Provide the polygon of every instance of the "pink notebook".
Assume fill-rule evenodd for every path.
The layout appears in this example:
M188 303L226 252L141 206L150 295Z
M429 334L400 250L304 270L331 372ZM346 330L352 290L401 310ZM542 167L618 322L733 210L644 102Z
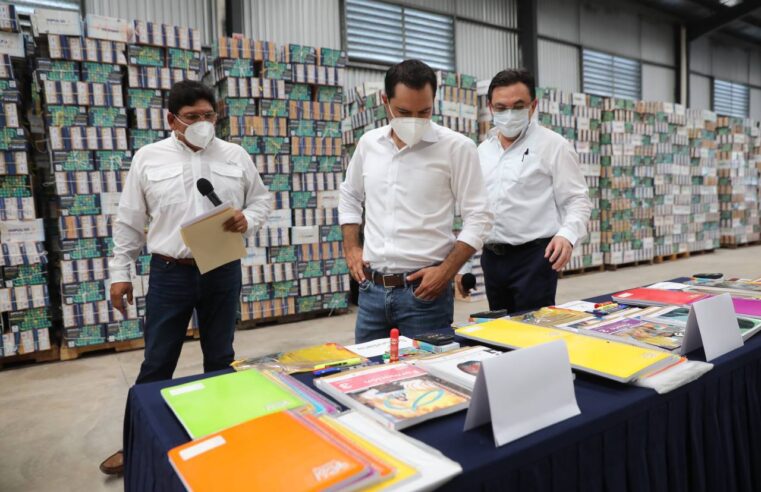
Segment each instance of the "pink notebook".
M744 315L754 317L761 317L761 300L756 299L738 298L733 298L733 303L736 314L740 315Z

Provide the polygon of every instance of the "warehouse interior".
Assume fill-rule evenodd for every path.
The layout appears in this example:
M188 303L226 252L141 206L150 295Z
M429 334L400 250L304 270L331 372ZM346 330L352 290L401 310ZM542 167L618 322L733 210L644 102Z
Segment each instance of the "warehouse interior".
M437 72L439 88L433 120L481 143L492 127L485 91L493 76L506 68L524 68L536 75L539 121L574 144L594 206L588 236L577 246L558 283L558 304L709 271L747 280L761 277L756 258L761 244L761 1L745 0L0 0L0 80L4 104L19 107L0 121L1 183L0 238L2 244L0 321L0 491L117 490L126 487L121 476L103 476L97 465L122 443L126 399L143 362L143 331L150 253L142 251L133 271L136 301L125 319L117 316L109 300L108 260L112 252L111 227L131 158L139 147L170 136L166 121L166 96L173 81L200 80L212 87L227 118L217 122L217 136L244 146L273 196L275 210L264 227L246 245L239 326L234 343L236 358L257 357L327 342L354 344L357 309L338 224L338 189L359 139L366 131L389 123L380 93L390 65L409 58L424 60ZM88 58L87 38L101 26L177 26L177 45L159 45L130 31L130 39L99 37L97 43L110 43L113 54ZM469 263L477 279L474 291L455 300L454 322L465 322L470 314L489 310L478 252ZM174 378L203 373L197 318L192 319ZM58 11L62 19L81 19L79 36L39 30L44 18L49 28ZM236 42L258 47L250 72L240 75ZM280 119L281 128L244 128L233 121L237 116ZM97 131L98 145L73 144L77 127ZM103 102L93 93L82 100L80 83L104 86ZM103 172L97 187L76 172ZM70 79L55 63L76 65L77 75ZM83 41L76 59L72 40ZM255 76L260 86L243 82Z

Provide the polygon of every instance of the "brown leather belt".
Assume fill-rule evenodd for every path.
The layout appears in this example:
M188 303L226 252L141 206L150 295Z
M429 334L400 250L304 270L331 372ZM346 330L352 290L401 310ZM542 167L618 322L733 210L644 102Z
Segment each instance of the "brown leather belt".
M151 254L160 260L164 261L168 263L176 263L181 265L192 266L196 266L196 261L192 258L182 258L178 259L163 255L155 253Z
M408 282L406 277L415 272L400 273L398 274L384 274L365 267L364 271L366 278L375 284L383 287L389 289L405 287L418 282Z

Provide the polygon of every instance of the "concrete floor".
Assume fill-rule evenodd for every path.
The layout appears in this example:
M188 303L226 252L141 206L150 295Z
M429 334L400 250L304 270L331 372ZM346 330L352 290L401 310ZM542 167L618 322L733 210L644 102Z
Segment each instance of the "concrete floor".
M0 372L0 491L75 491L122 490L122 478L106 478L98 470L99 462L120 447L125 399L129 388L137 375L143 351L88 356L72 361L25 366ZM559 281L558 303L583 298L698 272L723 272L726 276L761 277L760 246L734 250L719 250L714 253L652 266L627 268L616 271L575 276ZM327 341L352 344L355 312L345 315L237 332L235 343L236 355L250 357ZM196 340L185 344L176 375L185 376L202 372L200 345ZM464 320L469 313L487 309L486 301L475 303L456 302L455 321Z

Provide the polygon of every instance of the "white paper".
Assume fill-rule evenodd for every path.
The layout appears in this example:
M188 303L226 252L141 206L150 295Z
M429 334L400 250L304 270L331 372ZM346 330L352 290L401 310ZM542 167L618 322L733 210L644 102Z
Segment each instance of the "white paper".
M575 398L572 374L566 344L562 339L509 352L500 356L482 361L481 370L477 377L466 419L464 430L470 430L491 421L495 443L498 447L581 413Z
M363 357L374 357L381 356L390 350L390 338L384 338L358 344L344 346L349 350ZM413 347L413 339L403 336L399 336L399 350L411 348Z
M691 307L686 330L681 349L682 355L698 348L702 345L704 349L707 361L711 361L733 350L742 347L744 343L740 331L731 296L727 293L694 302Z
M35 8L31 17L32 25L35 37L44 34L55 34L73 36L81 36L82 32L81 25L81 20L79 12L48 9L39 8Z
M684 290L691 287L685 284L672 282L659 282L646 287L651 289L670 290L674 290L679 291Z
M21 58L25 57L25 53L23 37L23 33L13 33L0 31L0 54L6 54L12 57L17 57Z
M202 441L195 445L184 449L179 453L181 458L186 461L194 457L204 453L210 450L226 444L225 439L220 434L209 439Z
M129 21L122 19L88 14L86 18L86 37L113 41L126 43L129 42L129 33L131 30Z
M558 308L566 309L584 312L594 311L596 304L591 302L578 300L580 301L572 301L556 306Z

